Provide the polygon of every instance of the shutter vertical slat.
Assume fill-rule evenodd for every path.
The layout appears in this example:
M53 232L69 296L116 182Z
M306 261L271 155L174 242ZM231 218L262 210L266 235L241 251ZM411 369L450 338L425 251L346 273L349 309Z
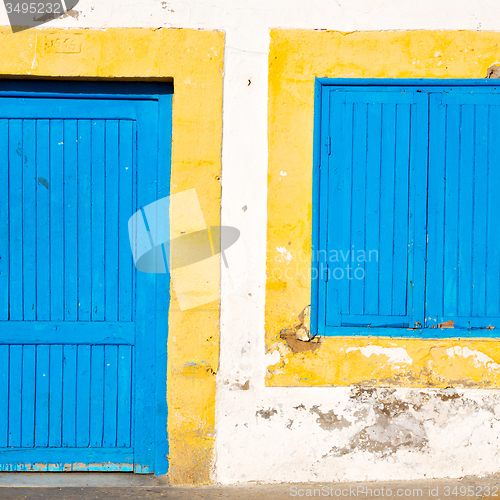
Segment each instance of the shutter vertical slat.
M365 289L365 314L379 315L379 274L378 257L380 245L380 197L381 141L382 106L379 102L374 104L368 104L367 162L366 183L366 207L365 211L366 227L366 240L362 255L364 259L365 275L364 281Z
M472 247L474 240L473 220L474 216L474 162L475 158L474 135L474 106L464 104L461 108L460 141L459 191L458 206L459 213L458 220L458 239L459 245L457 291L458 306L456 314L463 317L471 316L472 292L472 268L473 264Z
M395 171L396 105L391 102L383 105L383 120L381 124L382 155L381 162L380 230L379 273L380 277L379 288L379 314L386 316L393 315L392 299L393 279L394 212L395 190Z
M486 316L486 277L487 273L486 262L487 245L483 243L487 242L488 200L490 195L488 187L489 182L488 175L490 168L488 164L488 107L483 105L477 105L475 109L475 156L474 195L474 207L473 224L474 230L472 278L472 310L476 316ZM486 164L489 168L481 168Z
M440 230L444 233L444 309L444 316L456 316L458 297L457 291L458 283L458 254L460 250L458 236L459 201L460 141L460 110L458 106L448 105L446 136L446 142L445 177L446 181L445 190L445 227Z
M350 264L351 236L351 227L353 183L353 140L354 106L352 103L346 103L345 108L345 117L342 123L342 135L343 139L342 143L343 157L342 169L344 173L344 183L341 196L343 206L342 211L343 218L342 225L342 239L329 238L328 245L328 250L332 249L340 253L340 257L343 264L342 269L345 274L347 272L347 268ZM345 279L341 279L339 286L341 293L340 301L341 305L340 315L349 313L350 307L350 293L349 282ZM334 218L335 214L330 214L329 220ZM332 281L338 281L335 275ZM329 303L326 308L330 307Z
M347 175L350 181L351 168L344 168L345 132L342 126L346 112L345 96L344 92L328 92L329 99L324 99L322 106L322 128L327 137L332 134L329 141L323 140L323 145L321 153L321 170L320 189L322 193L320 210L322 214L323 225L328 229L319 235L319 247L314 249L313 259L319 261L318 268L318 274L325 273L328 264L328 277L329 281L325 283L324 276L319 275L320 285L326 296L326 300L318 303L319 314L326 315L328 324L341 325L341 288L343 284L342 280L337 279L338 269L345 272L345 264L338 252L338 245L329 247L327 242L344 241L346 234L344 226L346 205L343 201L342 195ZM328 221L328 208L329 201L337 206L337 213ZM330 154L328 150L328 143L332 144ZM348 137L352 133L349 127Z
M486 304L487 316L492 317L500 317L500 233L498 225L498 215L500 212L500 200L498 194L500 191L500 170L498 167L500 164L500 151L498 147L498 139L500 136L500 124L498 120L498 107L495 109L490 109L489 115L488 156L488 164L490 167L488 171L488 203L487 242L486 289Z
M443 230L445 218L446 164L444 159L446 154L446 142L442 138L446 136L447 124L446 116L447 112L446 107L441 104L441 97L437 95L430 95L429 150L429 176L428 199L428 215L431 219L431 223L428 223L427 232L426 313L426 326L430 327L438 325L436 311L444 307L444 298L443 294L444 284L444 234Z
M416 243L409 240L409 223L410 178L409 174L410 164L410 106L406 104L398 104L396 111L396 140L395 163L394 233L393 254L392 301L392 314L396 316L403 316L407 314L408 285L408 264L409 246Z
M364 263L357 260L358 252L364 250L366 234L366 182L367 160L367 103L355 103L354 107L353 140L356 146L353 150L351 222L351 244L349 250L349 268L346 273L346 281L349 288L349 313L353 315L363 315L365 311L365 288L364 279L357 279L362 274L358 269L364 273Z

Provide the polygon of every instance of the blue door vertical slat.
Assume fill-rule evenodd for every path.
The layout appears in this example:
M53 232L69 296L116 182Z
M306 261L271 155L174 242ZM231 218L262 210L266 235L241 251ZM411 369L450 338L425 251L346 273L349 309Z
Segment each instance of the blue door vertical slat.
M36 348L36 378L35 387L36 391L35 412L35 447L47 448L49 444L49 411L50 389L49 377L50 377L50 345L39 345L34 348Z
M463 105L461 109L460 138L460 164L459 169L458 232L458 263L457 296L458 305L456 315L467 317L471 315L472 293L472 248L474 241L473 221L474 207L474 198L473 193L474 189L475 133L475 120L474 105Z
M458 259L459 246L458 231L459 201L460 143L460 134L461 112L460 107L455 105L447 105L445 176L445 226L440 230L444 232L444 312L444 316L455 316L457 311Z
M62 120L50 120L50 174L49 187L50 209L50 294L50 320L55 321L63 321L65 316L64 311L65 298L64 293L65 270L64 257L64 216L65 212L64 193L64 132Z
M430 96L429 123L429 153L428 212L431 217L428 222L427 237L427 267L426 300L426 327L436 327L439 322L437 316L439 310L443 311L444 303L443 293L444 287L444 278L443 267L445 255L444 250L444 235L446 204L445 206L446 178L445 166L446 148L446 141L442 139L446 136L446 106L441 103L441 96L435 94Z
M104 409L103 408L105 395L104 390L104 346L98 345L94 345L91 349L91 380L90 403L90 447L99 448L103 446Z
M106 218L105 222L106 226L106 247L105 254L106 270L105 274L106 292L106 309L105 313L106 321L118 321L118 226L117 222L118 218L118 192L115 187L118 186L118 173L119 169L118 158L118 122L115 120L106 120L106 127Z
M381 164L381 135L382 113L382 104L368 104L368 126L367 149L366 196L366 239L362 254L357 253L356 258L363 257L365 266L364 284L365 288L365 314L379 315L379 276L378 257L380 245L379 237L380 233L380 199L381 195L380 186Z
M90 408L91 400L90 396L91 386L91 346L87 345L79 345L77 349L77 379L76 384L77 388L76 409L76 447L89 447L90 443Z
M487 236L488 204L488 199L490 195L488 174L490 167L488 160L488 106L479 105L475 107L475 152L474 156L476 165L488 167L475 169L474 181L474 204L473 224L474 232L473 251L472 288L472 310L475 316L486 316L486 276L487 272L486 261L488 242Z
M60 448L62 444L63 406L63 369L64 359L63 346L59 345L51 345L49 356L49 379L50 389L49 412L49 447L56 448Z
M116 188L119 184L118 139L118 122L115 120L107 120L105 134L105 190L106 194L105 221L106 232L105 251L105 286L106 290L105 317L106 321L118 321L118 291L119 287L118 282L118 243L119 238L117 221L119 208L118 191Z
M167 393L167 340L165 333L168 329L168 313L170 302L170 291L169 274L158 277L157 296L156 334L155 359L156 384L155 389L156 404L155 419L155 439L154 454L155 474L163 475L168 473L168 461L169 449L167 431L168 414ZM172 142L172 129L170 113L172 106L172 95L164 95L159 98L159 129L162 133L157 136L158 149L157 168L157 195L159 200L170 194L170 169L158 167L167 164L171 158ZM165 245L165 251L169 252L168 245Z
M411 121L410 106L406 104L398 104L396 110L396 142L395 175L394 224L393 266L392 315L402 316L407 314L407 302L412 299L408 295L408 262L409 258L408 243L410 243L410 252L413 234L409 234L409 174Z
M21 446L22 403L22 386L23 364L23 345L12 345L10 346L9 401L8 405L9 411L9 441L8 446L16 448Z
M65 345L63 348L63 368L62 421L62 447L76 447L76 412L77 390L77 346L73 345Z
M118 291L119 299L119 321L132 321L133 294L134 290L131 286L133 270L133 263L127 231L127 225L130 214L134 213L132 196L134 181L133 154L133 149L135 141L132 135L132 121L121 120L119 124L119 153L118 176L119 183L118 218L120 230L119 235L119 247L118 252L119 260L118 264L120 273L119 278L119 287Z
M342 127L345 104L345 94L341 92L335 92L327 91L331 98L324 98L322 104L322 141L320 154L321 168L319 174L320 194L320 212L323 216L319 224L326 229L320 231L318 248L314 251L314 257L318 262L317 277L320 281L320 294L326 295L326 301L319 301L319 316L326 315L328 324L341 325L341 304L340 304L342 280L336 279L336 269L340 264L333 259L330 263L328 253L319 250L328 248L328 241L342 243L345 236L343 229L343 213L344 205L342 197L342 190L345 175L350 175L350 164L348 170L343 166L341 155L334 153L340 149L342 142ZM336 217L328 217L328 207L330 200L337 205L339 210ZM328 281L325 286L324 275L328 264Z
M78 320L83 321L90 321L91 317L91 293L92 259L91 194L91 151L90 136L91 124L89 120L78 120L77 125L77 134L78 138L77 142L78 166L77 180L78 198L78 241L77 245L78 265Z
M500 126L495 109L491 109L489 113L488 126L489 124L488 146L488 164L490 167L488 171L488 203L487 210L488 214L487 223L487 239L488 245L487 249L486 276L486 306L487 316L493 317L500 316L500 281L498 277L500 276L500 232L498 226L498 216L500 208L500 203L498 193L500 193L500 170L497 165L500 165L500 151L498 147L498 137L500 137Z
M151 465L154 460L154 449L150 444L154 439L154 429L142 426L138 423L150 418L155 405L154 393L148 386L146 373L154 372L156 349L156 337L152 337L150 332L155 331L156 317L156 283L157 275L150 273L137 273L137 286L139 290L148 290L148 294L142 293L137 294L136 310L141 312L141 316L136 319L136 341L135 356L137 369L135 375L135 427L134 470L138 473L147 473L152 472ZM154 180L157 175L155 166L158 161L158 123L154 120L139 120L137 124L138 143L142 145L141 149L137 148L136 152L138 165L144 165L145 169L137 169L138 207L143 207L158 199L157 184ZM144 113L150 107L144 102Z
M92 154L91 160L92 170L91 174L92 178L92 250L92 321L103 321L105 318L105 259L104 255L105 241L105 165L104 157L105 153L105 120L92 120L91 142Z
M393 274L394 242L395 170L396 144L396 103L385 103L383 109L383 120L381 130L382 149L381 154L381 164L385 167L381 169L380 186L381 195L380 204L380 233L379 270L379 314L388 316L393 314L392 302L393 298Z
M352 176L351 234L350 271L351 277L343 280L349 288L349 313L356 315L362 315L365 311L365 288L364 279L355 279L361 275L358 268L365 272L364 263L352 258L365 248L366 229L366 194L367 156L367 118L368 104L364 103L354 103L353 139L355 146L353 151Z
M9 319L9 283L10 279L9 274L10 253L9 252L9 221L10 217L9 210L9 170L7 167L9 163L9 131L8 120L0 119L0 212L1 216L0 227L0 321L5 321Z
M117 440L117 417L118 395L118 346L110 345L106 345L104 352L104 359L105 363L104 376L104 389L105 393L104 404L104 420L103 443L103 447L115 447Z
M0 421L0 448L6 448L8 445L9 411L9 376L10 372L9 351L9 345L0 345Z
M49 152L49 120L36 120L36 127L36 230L36 260L37 264L36 271L36 320L49 321L51 318L51 310L50 301L51 297L50 274L50 171L49 167L50 163Z
M116 447L129 447L131 444L131 413L132 391L132 346L122 345L118 347L117 357L118 355L117 388L118 392L117 397L117 432Z
M23 120L23 149L22 153L23 165L23 245L22 249L23 255L23 264L24 320L36 320L36 272L37 268L36 243L36 220L37 216L36 195L36 158L35 154L36 148L36 122L33 120Z
M78 248L78 176L77 161L78 157L77 144L77 120L64 120L64 202L64 254L65 271L64 275L65 279L64 283L65 295L65 321L77 321L78 317L78 256L77 252ZM84 272L89 272L87 268Z
M22 362L22 412L21 416L22 422L21 426L22 430L21 441L21 447L34 447L35 421L35 372L36 368L35 357L35 345L23 345Z
M22 120L9 120L9 213L10 217L9 224L9 240L10 274L9 280L10 286L10 315L9 320L14 321L23 320L23 282L22 278L23 268L23 214L24 210L23 201L23 171L22 148Z

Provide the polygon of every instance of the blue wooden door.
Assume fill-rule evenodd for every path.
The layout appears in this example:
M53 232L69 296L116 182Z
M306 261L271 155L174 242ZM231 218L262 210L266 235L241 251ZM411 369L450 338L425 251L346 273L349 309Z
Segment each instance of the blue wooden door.
M53 84L41 82L33 84L4 83L0 90L0 470L114 470L165 473L167 468L166 405L166 371L165 367L169 278L135 271L128 235L128 220L139 208L169 194L169 167L171 86Z

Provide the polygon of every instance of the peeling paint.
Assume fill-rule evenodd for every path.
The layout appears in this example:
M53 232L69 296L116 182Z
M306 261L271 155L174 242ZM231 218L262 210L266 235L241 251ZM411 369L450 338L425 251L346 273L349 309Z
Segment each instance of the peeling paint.
M493 359L481 352L476 350L472 350L468 347L455 346L446 350L448 356L453 357L458 356L462 356L466 358L472 357L473 361L475 367L479 367L481 364L485 366L490 370L498 370L500 367L499 363L495 363Z
M441 323L439 323L437 327L443 329L450 328L454 328L454 324L455 324L453 320L451 320Z
M234 384L236 388L237 388L240 390L245 391L249 390L250 386L250 382L249 380L245 380L247 381L243 384L239 384L239 383Z
M486 78L491 79L499 79L500 77L500 66L496 65L493 65L488 68Z
M276 409L270 409L266 410L258 410L255 415L264 419L269 419L273 416L271 415L275 415L278 413Z
M329 410L328 412L324 413L319 410L319 406L316 405L311 408L310 412L319 415L316 421L322 429L330 431L330 430L339 429L350 426L352 424L342 416L336 415L333 410Z
M353 347L347 348L346 353L356 351L360 351L364 356L369 357L373 355L382 355L387 357L389 363L398 364L407 364L411 365L413 361L404 348L400 347L384 347L373 345L363 347Z

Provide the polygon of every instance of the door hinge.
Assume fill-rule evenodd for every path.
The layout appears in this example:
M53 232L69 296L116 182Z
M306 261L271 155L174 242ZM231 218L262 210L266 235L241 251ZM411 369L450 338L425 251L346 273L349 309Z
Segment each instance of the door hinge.
M327 140L327 154L330 155L331 155L331 137L328 137Z
M328 277L329 271L328 266L327 264L326 269L323 270L323 278L325 282L328 282Z

